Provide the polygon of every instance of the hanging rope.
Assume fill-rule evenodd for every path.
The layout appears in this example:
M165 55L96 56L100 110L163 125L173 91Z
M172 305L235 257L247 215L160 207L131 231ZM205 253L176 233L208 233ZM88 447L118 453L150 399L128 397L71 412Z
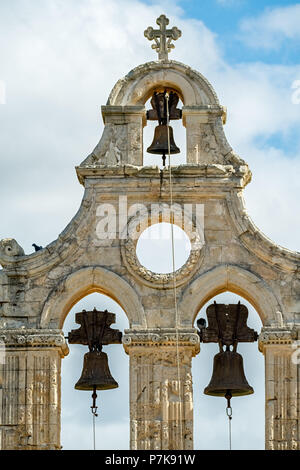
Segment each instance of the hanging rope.
M227 400L226 414L227 414L229 425L229 450L232 450L232 432L231 428L232 412L232 408L230 402L232 395L230 392L231 391L227 391L225 395L225 397Z
M177 368L177 375L179 392L180 404L180 414L179 419L180 427L180 443L181 449L184 449L183 442L182 416L183 404L182 390L180 378L180 367L179 344L178 321L177 291L176 281L175 274L175 256L174 233L174 225L172 222L171 227L171 234L172 256L173 287L174 299L175 314L176 332L176 346ZM172 175L171 168L170 145L169 118L169 95L167 92L165 95L166 100L167 114L167 126L168 148L168 154L169 176L170 200L170 206L172 210L173 204L173 196ZM172 220L174 223L174 214Z

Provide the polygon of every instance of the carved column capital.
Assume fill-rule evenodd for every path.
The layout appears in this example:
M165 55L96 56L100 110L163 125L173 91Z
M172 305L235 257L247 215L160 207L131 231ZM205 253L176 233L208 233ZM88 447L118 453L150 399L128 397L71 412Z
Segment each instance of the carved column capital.
M18 329L0 329L0 342L7 348L54 348L59 349L62 357L68 355L69 349L62 331L58 329L29 329L22 328Z
M296 341L300 338L300 327L295 327L291 328L285 327L263 327L258 339L259 350L264 353L266 347L272 345L281 346L290 346Z
M165 348L176 347L178 342L179 348L189 349L194 357L200 350L200 342L197 330L193 328L189 329L165 329L157 328L159 329L143 330L125 330L122 341L126 353L129 354L131 349L135 347L135 351L142 348L145 353L145 348L153 349L154 348Z

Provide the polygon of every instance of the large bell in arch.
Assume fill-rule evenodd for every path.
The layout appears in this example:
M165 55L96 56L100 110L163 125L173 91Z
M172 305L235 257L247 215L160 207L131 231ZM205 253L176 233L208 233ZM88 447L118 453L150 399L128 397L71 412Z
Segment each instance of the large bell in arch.
M244 372L242 356L234 350L232 351L227 347L225 351L222 351L215 355L214 360L212 377L209 385L205 388L204 393L207 395L224 397L229 392L233 396L242 396L255 393L253 389L247 382Z
M169 152L169 147L168 142L170 142L170 154L176 154L180 153L180 149L176 146L173 135L173 131L172 127L165 124L159 124L155 129L153 141L151 145L147 148L147 152L158 155L162 155L164 166L165 164L165 159ZM168 133L170 134L168 138ZM169 128L169 132L168 131Z
M115 381L110 372L108 364L108 358L106 353L98 351L92 351L94 352L89 352L84 355L84 360L82 373L80 378L76 384L74 389L81 390L106 390L116 388L118 387L118 383Z
M219 353L215 355L214 360L212 376L210 382L203 392L207 395L225 397L241 396L253 394L254 390L249 384L245 376L242 356L236 352L238 342L252 342L256 341L258 336L257 332L247 326L248 309L239 303L226 305L214 303L209 305L206 311L208 322L208 326L206 326L206 320L202 318L197 321L197 325L199 329L200 342L206 343L213 342L219 344Z

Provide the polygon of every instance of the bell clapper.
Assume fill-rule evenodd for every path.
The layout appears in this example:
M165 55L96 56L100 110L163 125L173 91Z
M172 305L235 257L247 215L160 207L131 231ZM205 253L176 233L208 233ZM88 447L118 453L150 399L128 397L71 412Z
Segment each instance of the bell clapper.
M93 392L92 396L93 402L91 408L92 413L93 417L93 447L95 451L96 449L96 431L95 418L98 417L97 411L98 407L96 405L97 394L96 391L96 387L94 384L93 388Z
M228 418L229 422L229 450L232 450L231 435L231 427L232 413L232 409L230 401L232 397L231 391L229 390L227 390L225 396L225 397L227 400L226 414Z
M93 402L91 408L92 414L96 417L98 417L97 411L98 407L96 405L97 394L96 391L96 386L93 387L93 392L92 396Z
M232 395L230 391L231 390L227 390L226 395L225 393L225 397L227 400L227 406L226 410L227 416L230 418L228 419L232 419L232 410L230 401L232 397Z

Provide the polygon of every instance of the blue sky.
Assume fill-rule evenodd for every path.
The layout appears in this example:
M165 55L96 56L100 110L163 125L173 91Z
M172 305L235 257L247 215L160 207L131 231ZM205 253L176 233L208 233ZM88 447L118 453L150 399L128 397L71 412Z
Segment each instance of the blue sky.
M243 27L243 21L246 19L259 17L263 14L284 7L296 5L300 5L298 1L288 1L276 0L272 1L260 0L178 0L177 4L182 10L182 17L189 19L196 19L204 22L207 27L217 35L218 42L224 53L224 57L231 63L237 63L247 61L263 61L264 63L279 64L292 64L299 63L300 33L296 41L283 40L280 46L276 45L275 50L262 47L248 48L241 39ZM144 3L153 4L157 4L158 2L149 0ZM251 36L251 29L247 34Z
M100 139L103 129L100 108L105 103L114 84L136 66L157 59L143 33L147 26L155 26L155 19L164 12L170 19L170 26L177 25L183 32L169 58L185 63L205 75L214 87L222 105L227 106L228 118L224 130L230 145L248 164L254 176L245 191L245 202L249 214L257 226L272 240L292 250L299 250L300 219L299 215L300 173L300 29L300 2L289 1L203 0L164 0L160 1L121 0L11 0L0 3L0 50L0 92L5 87L5 100L0 106L0 238L14 237L28 254L33 252L32 242L45 246L55 240L76 213L81 203L83 189L77 180L74 167L86 158ZM254 395L235 405L234 448L250 449L263 448L264 428L263 357L253 345L246 368L246 374L256 391ZM204 351L194 361L196 448L227 448L226 423L223 403L202 395L211 371L211 364ZM79 354L71 354L63 362L63 448L91 448L90 398L72 390L80 372L78 368ZM117 365L112 353L111 367L117 380L123 384L114 394L106 394L104 408L107 414L99 419L98 448L128 448L128 363L126 354L120 355ZM66 332L74 327L74 313L84 308L108 308L117 313L117 328L123 329L127 326L125 315L118 306L99 295L81 300L69 314L64 327ZM184 162L184 131L175 133L175 142L183 151L178 161ZM259 331L260 321L255 311L249 306L252 325ZM227 293L224 302L237 302L237 297ZM151 136L145 128L145 148ZM249 402L256 413L247 415ZM149 155L145 155L145 164L150 164ZM206 366L205 377L200 374Z

